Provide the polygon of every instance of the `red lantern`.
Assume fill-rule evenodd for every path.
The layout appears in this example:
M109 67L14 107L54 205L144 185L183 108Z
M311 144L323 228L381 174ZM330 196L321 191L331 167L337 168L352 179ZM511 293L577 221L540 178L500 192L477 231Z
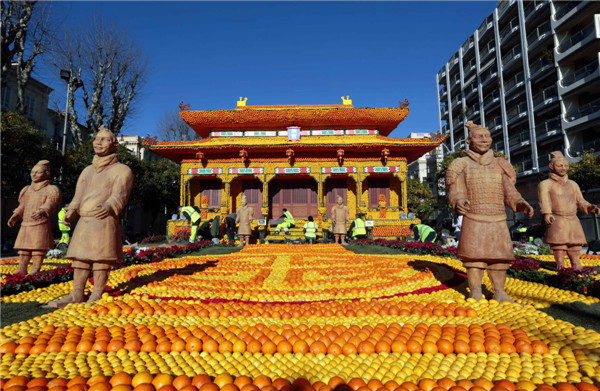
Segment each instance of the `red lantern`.
M390 153L389 149L385 148L381 151L382 158L383 158L386 163L387 161L387 159L390 154Z
M196 155L196 159L201 160L205 159L204 158L204 153L202 152L197 152Z
M337 156L340 163L340 165L342 161L344 156L344 150L342 149L338 149L337 152Z
M293 160L294 154L294 150L290 148L286 150L286 156L288 157L288 161L291 163L292 158Z
M247 157L247 151L245 149L241 149L243 150L240 150L239 155L241 158L243 163Z

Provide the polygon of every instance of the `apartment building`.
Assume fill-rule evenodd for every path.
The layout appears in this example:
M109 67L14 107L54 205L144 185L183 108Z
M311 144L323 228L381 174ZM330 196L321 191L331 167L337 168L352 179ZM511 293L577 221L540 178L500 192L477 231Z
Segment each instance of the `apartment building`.
M447 135L445 153L464 148L467 131L464 125L469 120L482 124L490 129L493 139L492 148L507 155L512 164L518 167L518 188L528 200L535 200L538 178L546 172L551 151L561 150L570 161L576 160L581 152L593 148L600 153L600 1L509 0L500 2L498 6L442 67L435 77L438 90L439 117L441 133Z

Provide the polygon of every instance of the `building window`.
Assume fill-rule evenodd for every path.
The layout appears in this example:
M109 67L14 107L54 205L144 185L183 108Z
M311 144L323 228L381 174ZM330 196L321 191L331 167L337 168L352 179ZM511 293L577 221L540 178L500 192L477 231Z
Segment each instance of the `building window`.
M25 95L24 100L25 112L25 116L29 118L34 119L35 117L35 107L36 101L34 97L30 95Z
M1 105L2 109L10 109L10 106L12 94L11 88L8 86L3 86L1 92L2 95L1 100Z

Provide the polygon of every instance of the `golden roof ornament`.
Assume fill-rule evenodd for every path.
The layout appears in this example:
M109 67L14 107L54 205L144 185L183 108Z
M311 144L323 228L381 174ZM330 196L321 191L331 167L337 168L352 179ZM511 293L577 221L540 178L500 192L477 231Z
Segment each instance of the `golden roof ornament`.
M239 97L239 101L238 99L237 104L238 107L242 107L246 106L246 103L248 99L247 97L243 98L244 97Z
M344 97L343 95L341 98L343 102L343 105L352 105L352 101L349 97L349 96Z

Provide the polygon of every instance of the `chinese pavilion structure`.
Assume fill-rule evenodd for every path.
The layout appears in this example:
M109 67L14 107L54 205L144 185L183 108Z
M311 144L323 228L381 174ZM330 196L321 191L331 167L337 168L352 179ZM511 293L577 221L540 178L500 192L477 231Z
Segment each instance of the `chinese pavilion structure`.
M180 111L181 118L203 138L198 140L186 141L158 142L150 150L181 165L180 205L200 206L204 219L220 215L222 220L240 206L241 196L245 193L248 205L253 206L255 219L279 218L284 207L294 215L299 236L306 219L311 215L323 230L331 227L329 212L339 194L350 209L350 218L354 219L357 213L362 213L374 222L373 237L392 238L409 233L408 226L417 221L407 208L407 164L438 146L442 140L391 138L387 137L410 112L406 104L395 108L355 108L349 98L342 97L342 104L324 105L287 105L249 106L246 99L240 98L234 110L195 111L185 110ZM186 221L169 221L168 233L173 234L186 225ZM261 237L267 237L275 227L257 226Z

